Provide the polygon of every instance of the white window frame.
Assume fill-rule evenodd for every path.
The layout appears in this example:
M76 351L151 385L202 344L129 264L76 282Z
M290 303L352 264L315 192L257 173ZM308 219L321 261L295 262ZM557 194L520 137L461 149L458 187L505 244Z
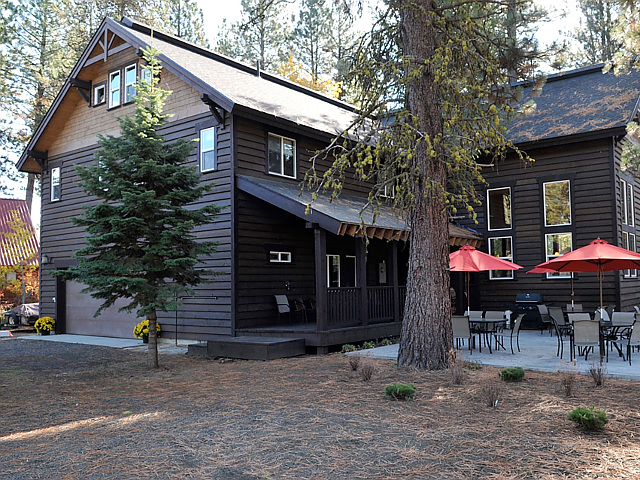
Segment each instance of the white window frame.
M280 172L275 172L270 170L269 160L267 157L267 168L268 174L289 178L297 178L297 147L296 140L292 138L283 136L278 134L268 133L268 137L273 137L279 139L280 143ZM284 160L284 141L286 140L291 141L293 145L293 175L291 176L284 173L285 169ZM268 140L267 143L267 156L269 155L269 151Z
M571 239L571 252L573 249L573 236L572 232L557 232L553 233L549 233L545 234L545 240L544 249L546 261L556 258L564 254L553 255L549 255L547 249L548 241L548 237L554 235L569 235ZM570 278L573 274L569 272L557 272L552 273L546 273L546 279L561 279Z
M292 263L292 253L289 251L274 251L269 251L269 259L270 263Z
M560 227L572 225L573 215L572 207L571 190L571 184L570 180L556 180L556 181L543 182L543 207L544 223L545 227ZM546 186L549 184L555 184L558 183L567 183L568 187L568 193L569 215L569 223L556 224L552 225L548 224L547 217L546 192Z
M50 186L51 190L50 194L51 202L56 202L61 200L61 167L55 167L51 169L51 179Z
M512 203L512 194L511 187L495 187L497 188L487 189L487 193L486 214L488 230L493 231L510 230L513 226ZM498 190L504 190L506 189L509 193L509 215L511 222L508 227L492 228L491 223L491 218L490 192Z
M625 180L621 179L621 197L622 223L625 225L634 226L635 222L635 213L634 190L634 186L629 182ZM631 197L631 201L630 204L631 208L629 211L629 192Z
M101 105L105 103L106 103L107 97L107 88L106 83L102 82L102 83L95 85L93 89L93 106ZM102 91L102 99L101 102L98 98L98 93L101 89Z
M199 145L200 153L200 171L204 173L205 172L213 171L217 170L217 153L216 155L217 136L216 127L211 127L200 130L200 141ZM203 143L204 134L209 131L213 131L213 147L204 149L204 141ZM205 168L205 154L212 151L214 151L214 156L213 167L209 168Z
M123 91L121 97L123 93L123 104L132 103L136 95L137 71L137 64L133 63L124 67L122 77L122 81L124 85ZM133 79L127 83L127 72L133 70ZM129 95L128 87L132 87L133 91L133 95Z
M340 255L330 254L326 254L327 262L327 271L326 280L327 288L341 288L341 268ZM331 265L330 258L337 259L336 264L338 268L337 269L338 273L337 278L337 286L332 287L330 284L331 272Z
M121 70L115 70L110 72L108 76L108 89L107 87L108 95L108 108L114 108L120 106L122 102L122 74ZM113 77L117 75L119 77L118 86L117 88L112 88ZM112 103L113 93L118 92L119 99L117 103Z
M624 231L622 234L622 247L628 250L635 252L637 251L637 239L636 234ZM623 278L638 278L637 269L623 270Z
M492 240L496 240L509 239L510 244L511 256L504 256L496 257L506 261L514 262L513 258L514 254L513 247L513 236L502 236L500 237L493 237L489 238L489 255L495 256L493 252L493 245ZM489 273L489 280L514 280L514 270L505 270L508 272L508 276L502 277L494 277L494 272L504 270L490 270Z

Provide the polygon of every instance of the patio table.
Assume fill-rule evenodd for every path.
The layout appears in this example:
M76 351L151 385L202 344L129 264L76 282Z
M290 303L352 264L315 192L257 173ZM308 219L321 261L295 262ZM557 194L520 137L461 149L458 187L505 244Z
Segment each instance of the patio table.
M470 327L473 332L474 328L480 335L484 334L487 345L489 349L489 353L492 353L490 337L490 334L494 332L500 326L505 327L507 322L506 318L500 319L495 319L476 318L472 319L469 319ZM479 345L479 352L482 352L481 348L482 344L482 338L480 338Z

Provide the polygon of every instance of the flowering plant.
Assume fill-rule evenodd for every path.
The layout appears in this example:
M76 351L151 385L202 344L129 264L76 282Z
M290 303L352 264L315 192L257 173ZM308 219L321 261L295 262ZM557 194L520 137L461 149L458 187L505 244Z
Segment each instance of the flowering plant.
M55 325L55 320L51 317L46 316L38 319L35 323L35 328L38 333L45 332L49 332L53 330Z
M139 339L149 335L149 320L145 319L137 324L134 328L133 331L134 336ZM159 323L156 323L157 334L159 335L161 328Z

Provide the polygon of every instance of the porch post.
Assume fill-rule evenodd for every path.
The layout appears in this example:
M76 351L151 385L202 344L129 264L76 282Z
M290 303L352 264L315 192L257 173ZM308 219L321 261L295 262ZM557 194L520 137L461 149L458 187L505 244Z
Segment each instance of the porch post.
M399 290L398 267L398 242L396 241L389 242L390 248L387 249L388 257L390 284L393 288L393 316L394 322L399 322L403 320L400 317L400 299Z
M369 323L368 306L367 278L366 257L366 247L364 238L359 237L355 237L356 264L357 278L357 284L360 289L361 303L360 316L362 325L366 325Z
M317 227L314 230L315 252L315 285L316 309L317 331L325 331L328 329L327 308L327 293L326 278L327 274L326 243L326 231Z

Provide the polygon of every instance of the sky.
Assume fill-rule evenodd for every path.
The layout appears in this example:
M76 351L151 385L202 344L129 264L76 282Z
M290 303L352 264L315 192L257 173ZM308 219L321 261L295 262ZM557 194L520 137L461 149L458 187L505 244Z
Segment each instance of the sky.
M580 16L578 12L575 0L535 0L549 10L553 21L547 24L543 24L539 28L538 38L543 43L549 43L558 38L558 32L578 25ZM196 0L203 12L205 23L205 30L211 46L215 45L222 22L226 17L228 24L241 19L241 0ZM34 223L39 223L39 198L34 198ZM24 190L16 186L10 196L16 198L24 198ZM567 14L563 17L563 12Z

